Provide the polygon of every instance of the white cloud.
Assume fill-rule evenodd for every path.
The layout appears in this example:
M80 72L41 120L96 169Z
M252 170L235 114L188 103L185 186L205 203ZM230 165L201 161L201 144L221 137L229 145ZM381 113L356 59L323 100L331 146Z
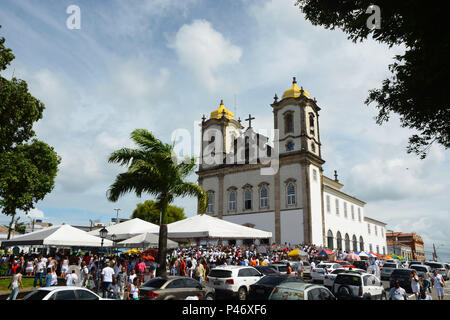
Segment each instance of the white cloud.
M28 217L29 217L33 219L45 219L44 212L36 208L29 210Z
M177 53L180 63L185 66L196 75L197 79L212 91L227 85L221 72L227 72L226 67L230 65L238 64L242 54L242 50L239 46L234 45L219 32L214 29L209 21L203 20L196 20L192 23L183 25L178 31L173 40L169 43L169 47L173 48Z

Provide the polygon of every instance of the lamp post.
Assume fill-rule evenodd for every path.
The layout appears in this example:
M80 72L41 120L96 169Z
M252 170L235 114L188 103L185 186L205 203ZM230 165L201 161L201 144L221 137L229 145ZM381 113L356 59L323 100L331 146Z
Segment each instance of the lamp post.
M106 228L104 227L98 232L100 233L101 241L101 255L103 255L103 246L104 240L107 236L108 232ZM98 292L100 292L100 288L101 272L101 267L100 263L101 261L99 256L99 258L98 265L99 263L98 272Z
M117 236L114 234L112 234L111 237L111 239L113 242L114 249L116 249L116 242ZM116 251L115 253L117 256L117 250L114 251Z

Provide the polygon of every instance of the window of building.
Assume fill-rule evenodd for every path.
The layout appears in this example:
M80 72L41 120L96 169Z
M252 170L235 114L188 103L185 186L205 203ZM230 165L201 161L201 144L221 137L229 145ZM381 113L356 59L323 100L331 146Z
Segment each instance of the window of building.
M342 249L342 237L340 232L338 230L337 235L337 249L340 250Z
M210 191L206 194L208 195L208 200L207 213L213 213L214 211L214 192Z
M381 229L381 237L384 237L384 233L383 228L379 228Z
M347 218L348 217L347 212L347 204L348 203L344 202L344 217Z
M356 252L358 251L357 243L357 239L355 235L354 234L352 238L353 246L353 251Z
M384 246L382 247L383 251L383 255L386 255L386 251Z
M316 151L315 143L313 142L311 142L311 150L314 154Z
M350 250L350 238L348 234L345 234L345 250L346 252L350 252L351 248Z
M286 145L286 150L289 151L293 151L294 149L294 142L291 140L289 140Z
M330 230L328 230L327 237L327 241L328 249L334 249L333 244L334 240L332 231Z
M313 180L316 181L317 181L317 170L315 169L313 169Z
M355 220L354 210L354 206L352 204L351 207L351 214L352 220Z
M245 210L251 210L252 206L252 193L251 189L247 188L244 192L244 206Z
M290 112L286 114L284 118L285 122L285 133L295 132L294 131L294 127L293 114L294 113Z
M310 132L310 133L314 135L315 133L315 119L314 114L310 113L309 116Z
M359 222L362 222L361 217L361 212L359 207L358 210L358 218Z
M376 224L374 227L376 237L378 235L377 228Z
M372 244L369 244L369 251L372 252L373 252L373 249Z
M337 198L335 199L336 211L336 215L339 215L339 199Z
M229 211L236 211L236 190L235 192L234 190L229 193Z
M368 234L371 234L371 230L369 222L367 225L368 227Z
M361 235L359 239L360 245L360 251L364 251L364 243L363 238Z
M379 254L380 252L379 251L379 247L377 244L376 249L376 253Z
M326 197L326 204L327 212L329 213L331 212L331 208L330 197L328 194Z
M260 190L260 207L263 208L267 208L268 206L268 191L266 187L264 186L262 186Z
M295 196L295 187L294 183L290 182L287 186L287 197L288 205L295 205L296 201Z

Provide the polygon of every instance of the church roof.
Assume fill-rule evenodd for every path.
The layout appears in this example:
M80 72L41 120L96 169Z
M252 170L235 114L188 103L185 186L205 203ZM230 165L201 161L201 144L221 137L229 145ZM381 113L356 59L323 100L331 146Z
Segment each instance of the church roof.
M310 97L309 93L305 90L304 91L302 86L300 89L297 85L297 82L295 76L293 79L292 87L284 92L282 99L289 98L294 97L292 98L296 98L298 97L303 93L306 97L310 98Z
M218 109L211 112L210 118L214 118L219 119L223 117L223 113L225 112L225 117L228 119L232 119L234 118L234 114L225 108L223 101L224 100L221 100L220 105Z

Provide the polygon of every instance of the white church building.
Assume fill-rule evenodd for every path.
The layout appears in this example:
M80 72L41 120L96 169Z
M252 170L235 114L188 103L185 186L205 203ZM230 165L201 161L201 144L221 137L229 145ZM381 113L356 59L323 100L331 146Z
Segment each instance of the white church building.
M271 106L276 134L272 146L268 144L269 138L253 131L251 124L252 118L249 114L247 130L222 103L217 110L213 111L208 120L204 115L201 126L202 136L201 161L198 172L198 183L207 191L209 199L207 214L232 222L272 232L271 243L312 244L333 249L341 249L348 252L364 250L387 255L386 235L386 223L365 216L365 202L345 193L335 171L334 179L324 176L322 167L325 162L322 158L319 124L319 108L316 99L311 99L309 93L298 86L295 77L291 88L285 91L281 99L275 96ZM263 172L271 167L276 168L272 173Z

